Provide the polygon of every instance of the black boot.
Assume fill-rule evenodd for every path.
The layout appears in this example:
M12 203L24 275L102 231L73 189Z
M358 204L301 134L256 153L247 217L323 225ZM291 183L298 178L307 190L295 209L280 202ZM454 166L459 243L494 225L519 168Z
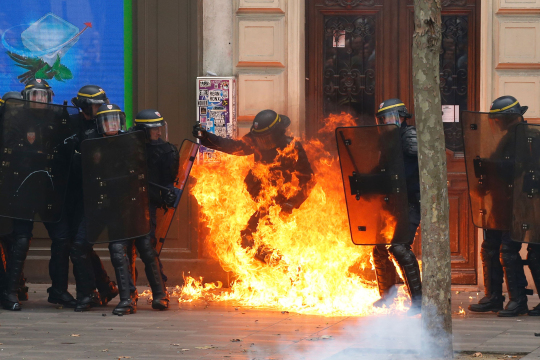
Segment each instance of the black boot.
M132 279L133 285L136 286L138 278L138 272L136 266L136 260L137 256L136 252L136 248L133 241L127 246L127 254L129 259L130 267L130 271Z
M111 256L111 260L113 264L118 284L120 299L119 303L112 312L115 315L128 315L136 312L136 307L130 293L130 288L129 288L131 273L130 275L129 262L126 252L126 245L120 241L116 243L111 243L109 246Z
M100 286L101 290L99 290L101 304L104 306L108 304L111 300L117 296L118 296L119 292L117 285L114 281L110 281L107 285L107 287L103 288L104 287Z
M21 274L20 285L17 292L19 300L20 301L28 301L28 293L29 289L27 285L26 287L26 278L24 277L24 273Z
M99 295L95 290L95 282L94 273L90 256L92 250L91 245L84 243L77 243L75 242L72 247L70 253L73 265L73 272L76 280L77 292L77 302L74 311L78 312L87 311L93 307L101 305Z
M483 271L485 296L480 300L478 304L473 304L469 305L468 310L475 312L487 312L491 311L496 312L503 310L503 306L505 298L502 294L503 271L499 256L500 244L500 239L492 239L493 236L501 235L496 233L488 237L491 233L485 230L485 238L482 244L481 256Z
M153 300L152 301L152 309L164 310L168 308L169 300L169 295L166 290L161 274L157 254L155 250L152 246L149 235L135 240L135 243L141 257L141 258L145 265L145 272L152 291Z
M0 297L3 292L4 292L5 288L6 262L6 251L4 247L3 241L4 240L0 238Z
M389 251L395 258L400 267L402 273L411 298L411 306L407 314L409 316L413 316L420 313L422 304L422 286L419 265L417 260L409 245L397 244L390 246Z
M152 303L152 308L159 310L164 310L168 308L170 298L168 293L163 282L159 269L159 264L156 257L155 261L149 264L145 264L145 271L152 290L152 294L153 298Z
M484 296L477 304L473 304L469 305L468 310L475 312L490 312L488 311L497 312L504 309L503 305L506 298L501 294L494 294L490 296Z
M514 317L519 315L528 313L527 298L525 286L520 283L520 279L525 279L525 275L523 269L523 263L519 253L519 248L509 245L516 248L510 249L503 244L501 248L501 262L503 266L510 301L506 306L504 310L501 310L496 314L500 317ZM518 247L522 247L520 243Z
M69 266L70 246L68 238L57 238L52 239L51 248L51 257L49 263L49 274L53 285L46 291L49 293L48 300L49 303L62 305L68 308L75 308L76 304L76 301L68 291L68 280Z
M540 297L540 244L528 244L528 253L527 258L532 277L535 284L536 289ZM540 304L529 311L528 316L540 316Z
M373 252L373 257L377 280L378 287L381 298L373 303L373 306L380 308L384 306L389 307L393 302L397 295L396 280L396 270L394 265L389 258L389 253L385 246L375 246Z
M100 300L103 306L107 305L111 300L119 294L118 289L115 283L111 281L99 257L93 249L89 255L92 266L94 273L95 282L100 295Z
M5 279L5 289L2 295L1 304L4 309L17 311L21 309L18 297L18 291L25 261L28 251L30 243L30 238L21 236L15 238L10 250L10 252L7 263L7 269Z
M100 306L101 304L98 292L94 290L87 294L77 292L77 296L76 305L74 311L77 312L82 312L90 310L93 307Z
M67 291L60 291L52 287L47 288L48 298L48 302L54 304L58 304L62 305L67 308L76 308L77 302L71 294Z

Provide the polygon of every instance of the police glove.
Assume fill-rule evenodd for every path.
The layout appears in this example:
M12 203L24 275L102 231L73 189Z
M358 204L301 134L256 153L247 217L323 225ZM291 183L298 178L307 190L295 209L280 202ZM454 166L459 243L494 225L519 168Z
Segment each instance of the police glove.
M294 207L291 203L287 202L286 202L282 204L281 205L281 213L284 214L288 215L292 214Z
M192 133L194 137L200 139L200 140L204 140L208 138L208 133L199 122L193 126L193 130Z
M176 193L172 190L168 190L170 191L162 192L162 198L166 206L167 205L169 207L174 207L177 197Z

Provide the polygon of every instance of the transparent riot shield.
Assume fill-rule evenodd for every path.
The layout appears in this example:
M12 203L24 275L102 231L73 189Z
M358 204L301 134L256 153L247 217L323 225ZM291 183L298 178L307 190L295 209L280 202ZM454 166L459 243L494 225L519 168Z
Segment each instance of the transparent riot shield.
M523 124L516 125L515 167L514 171L513 194L513 209L511 237L515 241L531 243L540 243L540 125Z
M403 158L399 128L395 125L379 125L380 126L345 127L336 129L338 149L352 240L356 245L377 245L406 242L409 236L408 200Z
M187 182L188 178L200 145L189 140L185 139L182 143L179 152L179 168L177 178L174 184L177 197L176 203L173 208L161 209L157 209L156 218L156 222L155 239L157 240L156 247L156 252L160 253L176 213L177 206Z
M0 141L1 145L0 160L0 216L33 221L56 222L60 220L65 200L71 163L74 150L73 136L75 132L75 127L71 116L78 114L78 109L73 107L12 99L8 99L5 103L0 118Z
M472 217L474 225L480 228L498 230L510 230L511 226L512 206L512 194L515 148L515 135L516 125L523 120L520 114L505 114L472 112L464 111L461 120L463 136L466 169Z
M83 179L84 205L88 242L95 243L110 242L134 238L146 235L150 232L150 224L148 203L147 180L147 166L145 136L144 132L139 131L120 135L82 141L81 148Z

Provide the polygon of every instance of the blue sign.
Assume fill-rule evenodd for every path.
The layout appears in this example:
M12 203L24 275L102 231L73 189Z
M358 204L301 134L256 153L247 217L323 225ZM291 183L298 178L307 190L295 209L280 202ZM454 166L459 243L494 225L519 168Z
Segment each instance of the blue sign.
M125 109L124 34L124 0L22 0L20 1L3 1L0 7L0 96L9 91L21 91L28 80L35 78L45 79L53 89L55 94L53 102L61 104L65 100L70 101L81 87L88 84L97 85L104 89L111 102Z

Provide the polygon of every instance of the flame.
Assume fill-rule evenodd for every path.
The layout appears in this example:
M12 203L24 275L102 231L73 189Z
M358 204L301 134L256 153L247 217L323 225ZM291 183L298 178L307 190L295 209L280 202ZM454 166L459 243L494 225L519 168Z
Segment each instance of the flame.
M381 231L381 235L383 235L386 240L390 242L393 239L395 230L397 223L397 221L395 217L391 215L388 211L384 210L385 216L385 226Z
M303 144L315 175L315 183L306 201L289 215L283 213L273 199L280 193L288 197L299 191L299 180L294 174L291 182L285 182L276 169L276 164L255 164L253 156L244 157L222 154L219 162L193 166L192 176L196 178L196 184L191 191L200 205L200 219L206 227L204 231L206 248L205 255L217 259L225 270L231 272L235 279L228 290L222 289L222 284L205 284L202 279L185 276L185 286L176 292L180 302L189 302L198 299L214 301L232 301L244 306L260 307L322 315L364 315L407 310L404 287L400 289L399 296L390 308L378 309L371 306L379 297L371 260L372 246L355 246L351 240L339 161L318 139ZM251 216L257 211L262 213L257 230L252 233L253 248L242 248L242 233ZM251 168L255 176L260 179L265 190L253 201L243 181ZM329 134L339 125L354 125L354 120L348 113L330 117L320 132ZM293 143L277 155L293 160L298 156ZM389 218L384 233L391 236L395 227L395 219ZM256 260L257 254L263 252L265 261Z

